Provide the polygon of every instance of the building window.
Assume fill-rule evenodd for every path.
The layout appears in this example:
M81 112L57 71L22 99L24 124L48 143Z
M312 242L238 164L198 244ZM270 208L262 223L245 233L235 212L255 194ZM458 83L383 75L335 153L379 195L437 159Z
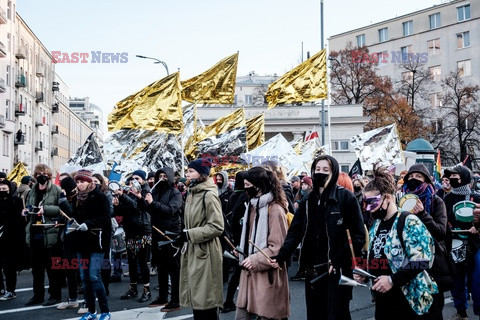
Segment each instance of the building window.
M342 140L338 141L332 141L332 150L335 151L348 151L349 149L349 141L347 140Z
M341 164L340 166L341 172L348 173L349 173L349 165L347 164Z
M442 133L443 129L443 121L442 119L438 119L431 122L432 128L433 133L437 134Z
M378 59L378 66L383 66L387 64L388 62L388 55L387 51L383 51L385 52L381 52L377 53Z
M430 30L431 29L439 28L441 25L441 20L440 13L436 13L436 14L429 15Z
M9 138L9 134L3 134L3 146L4 144L3 152L3 156L9 156L9 145L10 141Z
M428 50L428 55L431 55L440 53L440 39L434 39L427 42Z
M457 69L461 77L471 75L471 61L469 60L465 60L461 61L458 61L457 64Z
M431 66L433 67L429 67L429 69L430 79L433 81L437 81L441 80L441 66Z
M251 95L245 95L245 104L247 105L251 105L253 102L253 96Z
M431 106L434 108L442 107L443 104L440 93L432 93L434 94L430 94L430 98Z
M10 67L8 64L6 67L6 86L10 86Z
M413 54L413 52L412 45L407 45L409 46L401 47L401 56L402 62L406 63L407 62L410 60L409 54Z
M471 19L470 10L470 4L459 7L457 7L457 18L458 22L459 22Z
M379 42L384 42L388 40L388 28L378 29L379 35Z
M465 31L467 32L463 32L456 35L457 37L457 47L458 49L468 47L470 46L470 40L469 31Z
M11 19L11 1L8 1L7 4L7 18L10 19Z
M412 21L403 22L403 36L407 36L413 34L413 21L411 20Z
M357 47L362 47L366 45L365 36L365 34L360 35L356 36L357 43Z
M402 77L403 81L408 81L408 82L412 81L413 77L413 72L411 71L407 71L402 73Z
M10 120L10 100L8 99L6 99L6 114L5 116L6 120Z

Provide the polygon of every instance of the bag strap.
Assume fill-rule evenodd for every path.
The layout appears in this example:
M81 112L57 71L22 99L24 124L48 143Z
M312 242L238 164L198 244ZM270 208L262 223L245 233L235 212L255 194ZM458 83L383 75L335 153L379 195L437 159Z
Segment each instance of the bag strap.
M403 235L403 231L405 224L406 218L410 213L407 211L402 211L398 219L397 226L397 233L403 250L405 253L405 249Z

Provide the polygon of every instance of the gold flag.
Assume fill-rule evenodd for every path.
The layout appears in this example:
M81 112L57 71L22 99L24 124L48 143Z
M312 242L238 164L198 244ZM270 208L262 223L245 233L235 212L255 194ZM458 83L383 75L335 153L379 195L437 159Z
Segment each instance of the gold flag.
M242 127L246 126L245 117L245 111L243 107L223 117L218 119L209 125L205 127L204 132L200 135L200 139L196 141L200 141L208 137L221 134L231 130L235 128Z
M252 150L259 146L265 142L265 132L264 128L265 122L264 113L262 113L246 121L247 131L247 143L248 151Z
M160 131L168 133L178 134L182 132L183 128L181 101L180 79L179 72L176 72L147 86L143 89L117 103L117 107L109 114L108 121L108 131L114 131L124 129L139 129Z
M268 103L268 110L279 104L299 102L308 102L327 98L327 78L326 55L326 48L296 67L271 84L270 84L266 95L266 99Z
M182 99L190 102L213 104L234 104L234 98L238 60L238 53L237 53L225 58L208 70L197 76L185 81L181 81L182 91Z
M24 162L18 162L16 165L8 175L6 180L13 181L18 185L20 185L21 180L24 176L28 176L29 175L23 163Z

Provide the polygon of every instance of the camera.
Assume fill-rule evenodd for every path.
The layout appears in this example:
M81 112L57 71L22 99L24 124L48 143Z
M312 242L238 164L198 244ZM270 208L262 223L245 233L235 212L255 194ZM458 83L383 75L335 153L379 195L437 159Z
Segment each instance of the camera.
M130 182L131 185L130 185L129 189L135 189L135 191L139 193L142 189L141 185L137 180L133 179Z

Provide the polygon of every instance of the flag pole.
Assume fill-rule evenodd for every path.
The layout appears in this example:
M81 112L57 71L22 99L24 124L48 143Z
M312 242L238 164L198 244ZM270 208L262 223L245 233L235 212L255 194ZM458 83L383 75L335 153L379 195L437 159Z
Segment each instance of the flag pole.
M322 135L322 146L325 145L325 101L326 100L322 99L321 106L321 115ZM323 4L323 0L320 0L320 7L321 31L321 50L325 49L324 48L324 31Z

